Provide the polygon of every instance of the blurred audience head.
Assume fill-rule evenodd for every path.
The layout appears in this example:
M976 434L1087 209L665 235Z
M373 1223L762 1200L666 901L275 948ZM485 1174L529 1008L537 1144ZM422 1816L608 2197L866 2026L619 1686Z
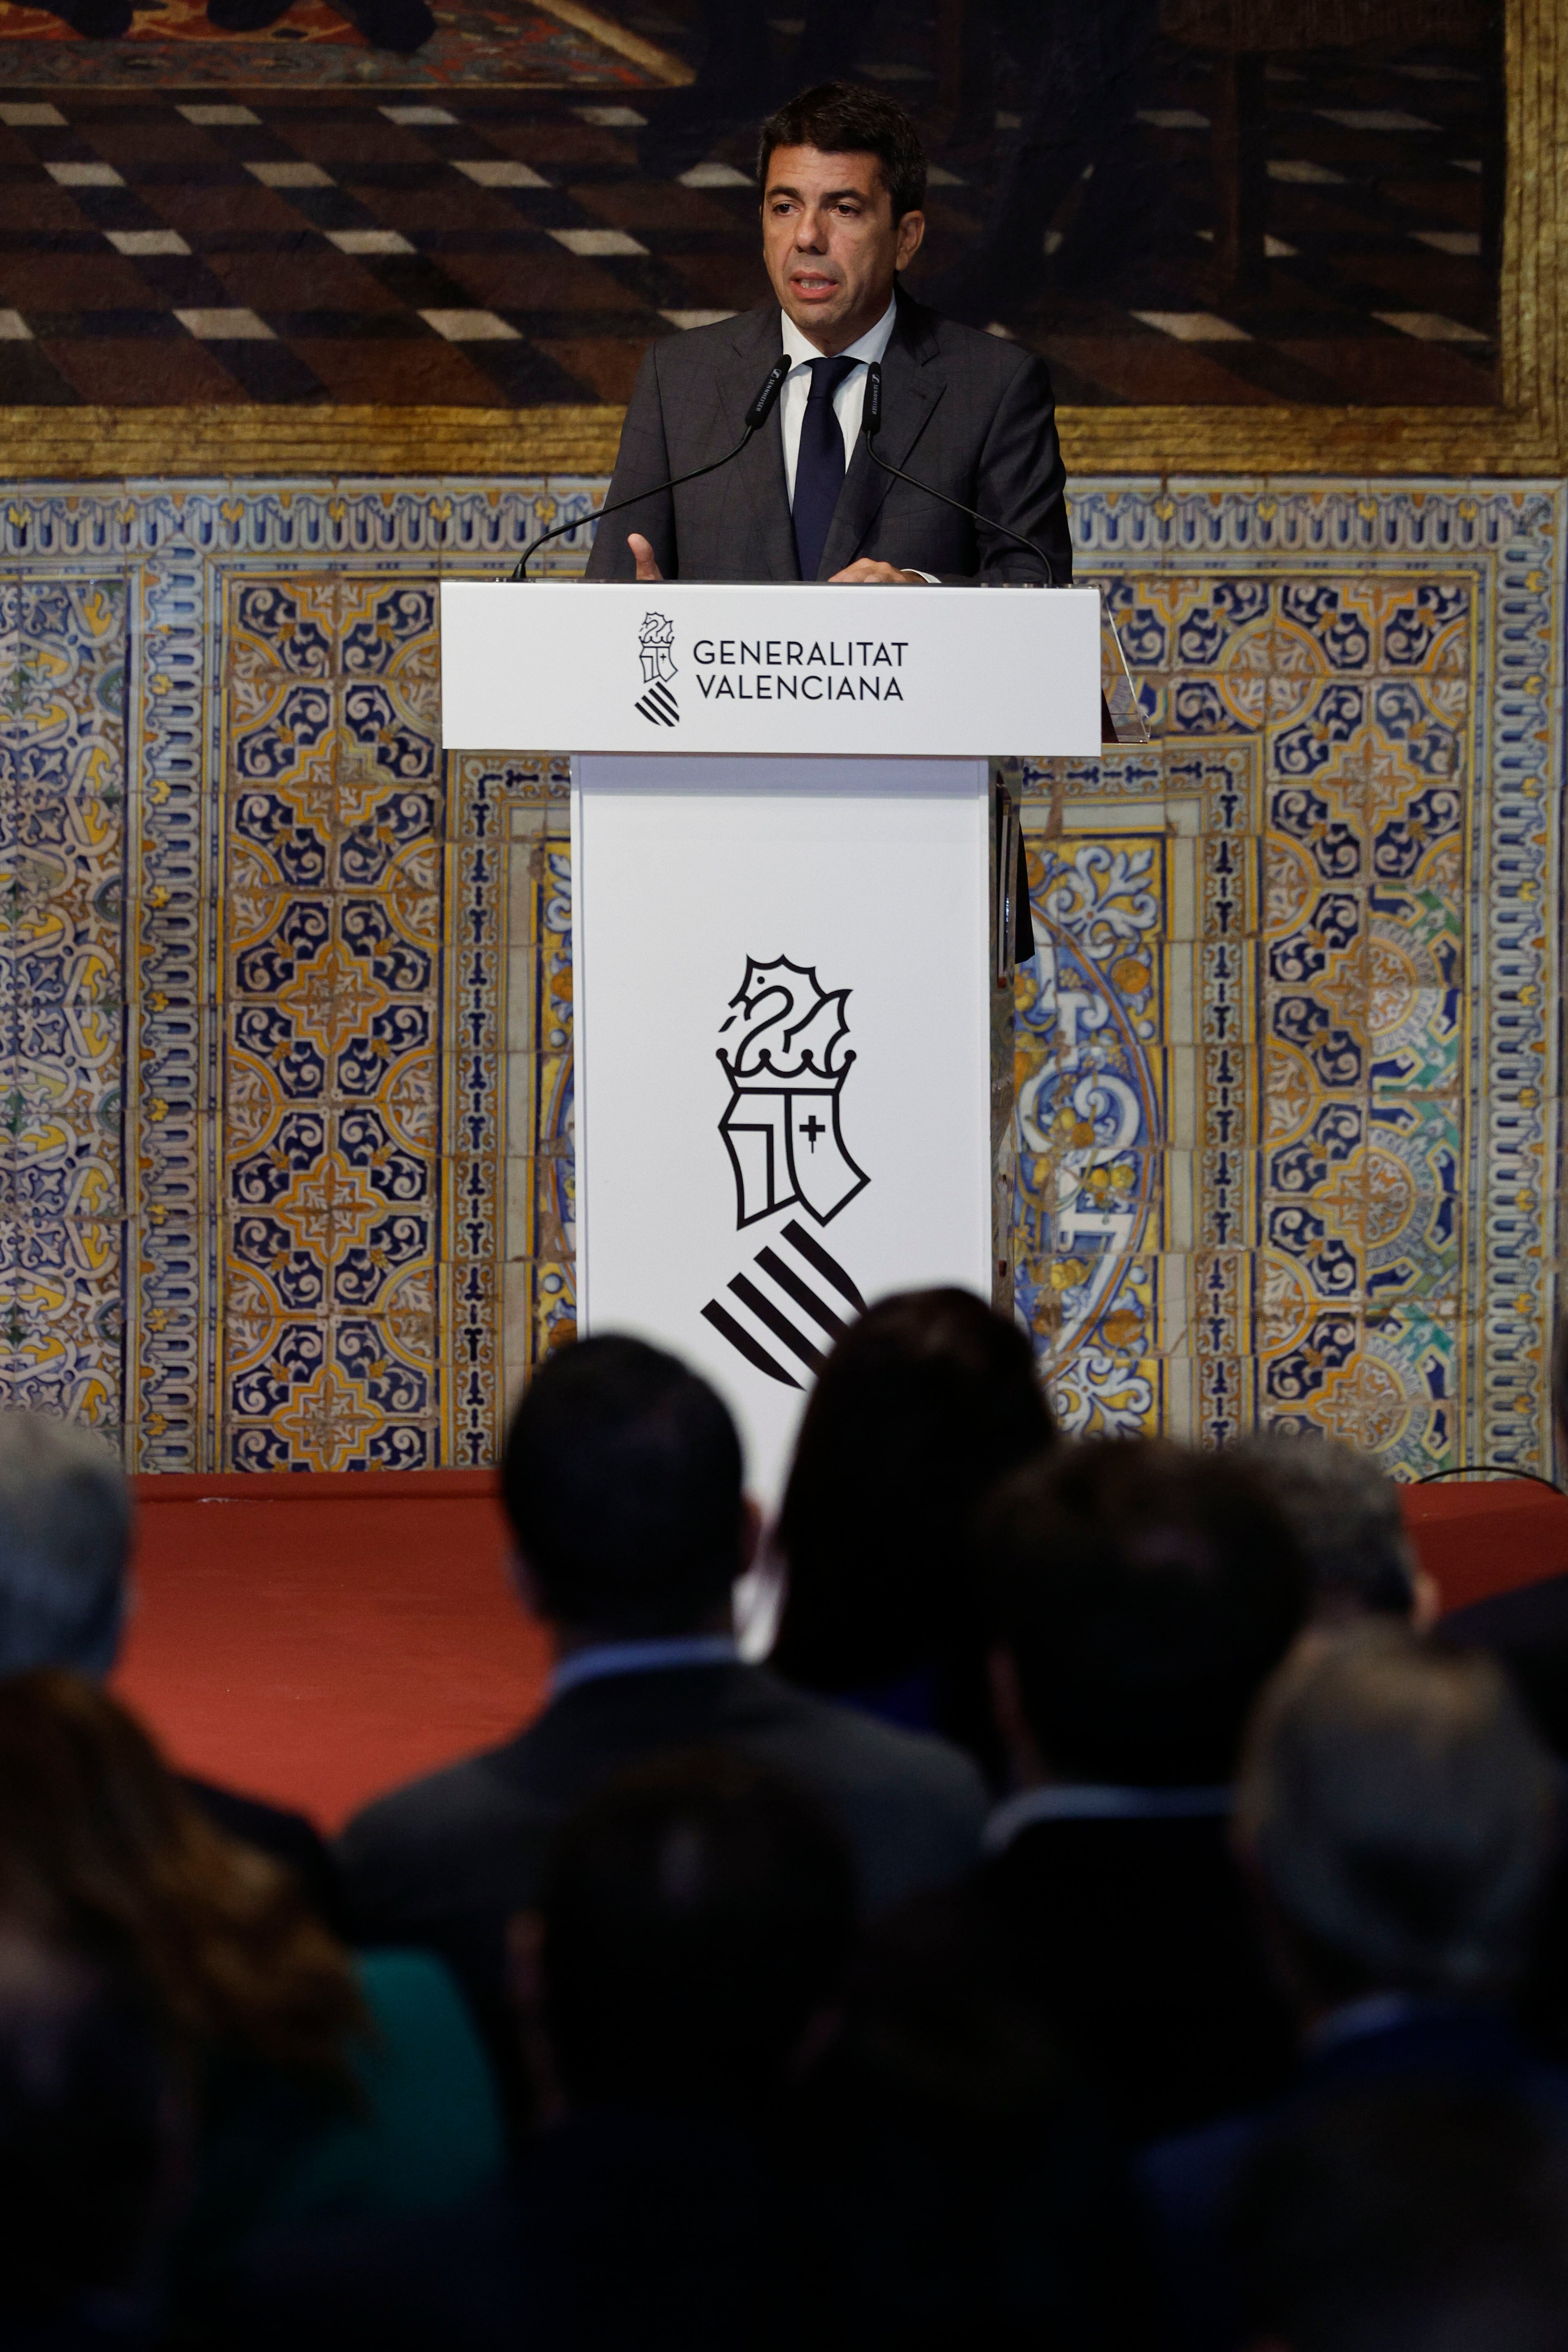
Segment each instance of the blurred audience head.
M124 1613L126 1561L131 1528L130 1494L121 1466L103 1441L85 1427L47 1413L14 1409L0 1412L0 1676L53 1664L94 1676L107 1673L117 1654Z
M189 2119L183 2083L145 2000L120 1977L15 1927L0 1927L0 2335L28 2323L40 2328L89 2316L130 2321L156 2291L162 2248L179 2213L189 2160Z
M1343 1442L1316 1434L1269 1431L1245 1437L1226 1449L1227 1457L1255 1471L1267 1486L1289 1525L1311 1578L1314 1617L1331 1625L1368 1614L1385 1614L1426 1626L1436 1613L1436 1592L1423 1573L1404 1528L1397 1486L1371 1456Z
M1026 1335L970 1292L944 1287L879 1301L843 1333L831 1350L805 1408L780 1517L777 1539L788 1569L787 1591L772 1663L797 1683L831 1693L870 1692L971 1650L984 1714L977 1609L967 1591L967 1535L975 1507L996 1479L1049 1447L1055 1433ZM935 1716L948 1724L954 1692L938 1695Z
M1233 2232L1248 2341L1289 2352L1568 2352L1568 2188L1560 2137L1534 2108L1503 2093L1466 2086L1404 2086L1345 2093L1312 2105L1268 2139L1250 2163L1237 2202Z
M840 1835L806 1794L763 1767L731 1754L706 1752L658 1760L628 1772L589 1799L561 1832L542 1893L539 1998L559 2086L573 2105L745 2114L762 2110L784 2086L838 1998L854 1928L856 1896L852 1863Z
M259 1853L223 1836L198 1811L132 1717L97 1685L61 1672L41 1671L0 1681L0 1920L63 1945L140 1987L168 2031L185 2048L226 2044L336 2090L349 2087L345 2042L363 2024L363 2010L348 1958L317 1922L294 1876Z
M743 1500L742 1449L733 1421L712 1388L673 1357L635 1338L588 1337L550 1357L531 1381L511 1417L502 1461L503 1496L523 1563L531 1601L558 1628L629 1638L679 1633L728 1617L732 1585L749 1562L755 1534Z
M1154 1439L1091 1441L1030 1465L1005 1483L984 1513L977 1543L991 1582L997 1707L1019 1780L1058 1780L1131 1787L1211 1786L1230 1780L1252 1701L1302 1624L1308 1603L1307 1574L1284 1521L1258 1475L1224 1454L1200 1453Z
M1554 1767L1496 1664L1481 1654L1456 1654L1384 1621L1299 1650L1264 1696L1249 1737L1238 1790L1237 1829L1276 1923L1283 1928L1307 2006L1321 2006L1385 1990L1453 2000L1488 2000L1506 1991L1524 1960L1531 1919L1553 1847L1556 1791Z

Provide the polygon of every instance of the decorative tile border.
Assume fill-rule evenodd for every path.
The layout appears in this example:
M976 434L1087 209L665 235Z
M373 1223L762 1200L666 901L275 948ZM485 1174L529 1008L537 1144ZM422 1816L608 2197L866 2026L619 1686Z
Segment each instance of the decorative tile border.
M126 591L123 577L41 580L16 568L0 577L0 1321L5 1394L17 1402L68 1411L118 1435L122 1415L123 1181L121 1160L123 906L124 901Z

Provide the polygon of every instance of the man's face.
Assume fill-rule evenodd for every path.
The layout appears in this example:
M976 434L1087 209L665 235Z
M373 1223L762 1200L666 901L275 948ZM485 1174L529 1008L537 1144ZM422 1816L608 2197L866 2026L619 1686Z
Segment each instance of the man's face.
M802 146L774 148L769 162L763 207L764 261L778 301L798 330L826 354L841 351L876 324L887 309L896 273L912 258L923 237L924 215L911 211L896 223L877 157L865 153L828 153Z

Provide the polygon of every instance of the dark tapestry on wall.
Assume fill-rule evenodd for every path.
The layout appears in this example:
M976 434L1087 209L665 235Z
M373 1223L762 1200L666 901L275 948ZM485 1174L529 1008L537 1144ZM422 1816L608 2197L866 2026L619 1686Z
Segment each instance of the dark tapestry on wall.
M0 403L37 407L370 404L490 410L624 402L645 346L763 299L751 164L754 121L773 99L826 73L875 82L913 108L933 155L929 238L910 284L940 308L1045 351L1069 405L1483 407L1496 399L1504 151L1503 42L1497 0L893 0L858 13L811 0L757 0L443 1L57 0L53 9L0 5Z

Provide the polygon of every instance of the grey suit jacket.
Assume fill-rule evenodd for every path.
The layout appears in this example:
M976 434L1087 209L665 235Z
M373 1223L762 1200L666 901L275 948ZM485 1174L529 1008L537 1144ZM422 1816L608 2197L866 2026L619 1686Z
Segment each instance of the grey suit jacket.
M721 456L741 437L745 412L782 350L779 310L773 304L722 323L659 339L647 352L627 413L608 500L637 496L637 503L600 526L587 569L590 580L629 580L636 576L626 535L636 530L649 539L664 577L714 581L787 581L799 579L777 409L735 462L672 493L654 487ZM900 290L894 331L883 363L882 456L891 464L1037 541L1051 557L1058 585L1071 578L1071 549L1050 378L1044 361L1015 344L941 318ZM914 486L893 480L872 463L863 439L855 447L816 576L824 581L860 557L934 573L948 583L1043 581L1042 565L1016 541L971 522Z

